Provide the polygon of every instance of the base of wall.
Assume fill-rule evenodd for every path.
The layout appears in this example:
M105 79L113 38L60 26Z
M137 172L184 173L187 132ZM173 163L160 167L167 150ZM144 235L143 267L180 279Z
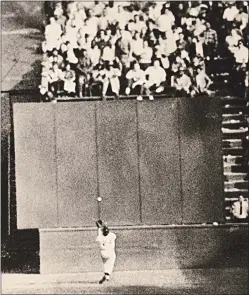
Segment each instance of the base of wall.
M248 225L224 225L216 226L208 225L206 226L161 226L139 227L117 227L111 229L117 234L117 259L115 269L120 271L165 269L176 268L200 268L247 267L248 257ZM96 229L92 228L65 228L61 229L44 229L40 230L40 269L42 274L57 273L74 273L102 271L102 264L97 245L95 241L96 237Z

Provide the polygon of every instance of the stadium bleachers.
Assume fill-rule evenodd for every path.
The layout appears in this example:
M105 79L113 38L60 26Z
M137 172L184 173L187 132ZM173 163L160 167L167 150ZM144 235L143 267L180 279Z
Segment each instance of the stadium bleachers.
M73 1L46 2L47 22L45 26L45 39L42 45L43 52L42 75L40 90L46 101L62 96L78 97L115 95L116 97L130 93L138 95L155 95L162 93L175 92L179 95L211 95L218 91L226 94L233 92L237 95L244 96L248 87L246 80L248 73L248 3L240 1L219 1L215 2L201 1L184 2L172 1L163 2L151 1L147 2L131 1L122 2L106 1L99 1L82 3ZM138 63L141 69L133 70L133 63ZM156 73L166 71L161 75L152 75L153 68ZM155 59L160 62L158 69L154 65ZM131 75L127 76L129 70Z

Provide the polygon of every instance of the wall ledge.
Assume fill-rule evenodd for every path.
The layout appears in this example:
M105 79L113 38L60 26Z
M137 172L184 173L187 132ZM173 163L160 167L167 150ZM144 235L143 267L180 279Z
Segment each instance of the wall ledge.
M248 223L235 223L231 224L221 224L217 225L209 224L196 224L176 225L145 225L117 226L110 226L110 229L115 230L131 230L158 229L176 229L197 228L229 228L248 227ZM96 231L96 227L70 227L68 228L43 228L38 230L42 233L45 232L56 232L77 231Z

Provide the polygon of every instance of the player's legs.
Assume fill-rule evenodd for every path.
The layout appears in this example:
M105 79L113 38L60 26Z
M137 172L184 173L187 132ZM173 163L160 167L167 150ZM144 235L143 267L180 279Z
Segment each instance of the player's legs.
M114 267L116 259L116 257L115 253L111 253L110 256L106 257L107 256L103 257L102 255L102 259L104 268L104 275L100 281L98 282L101 284L105 281L109 281L110 277L110 276L113 272Z
M115 253L113 253L104 263L104 271L106 275L107 273L109 277L113 272L114 266L115 265L116 257Z

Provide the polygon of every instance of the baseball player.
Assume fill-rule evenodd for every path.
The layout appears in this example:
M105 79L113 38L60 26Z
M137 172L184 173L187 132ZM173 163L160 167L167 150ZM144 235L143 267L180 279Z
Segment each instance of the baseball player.
M114 233L110 232L108 226L105 224L100 220L99 219L96 223L96 224L98 228L98 234L96 240L98 243L100 248L100 252L104 267L104 275L102 279L98 282L101 284L105 281L109 281L111 275L113 271L115 262L116 261L115 244L116 236Z

